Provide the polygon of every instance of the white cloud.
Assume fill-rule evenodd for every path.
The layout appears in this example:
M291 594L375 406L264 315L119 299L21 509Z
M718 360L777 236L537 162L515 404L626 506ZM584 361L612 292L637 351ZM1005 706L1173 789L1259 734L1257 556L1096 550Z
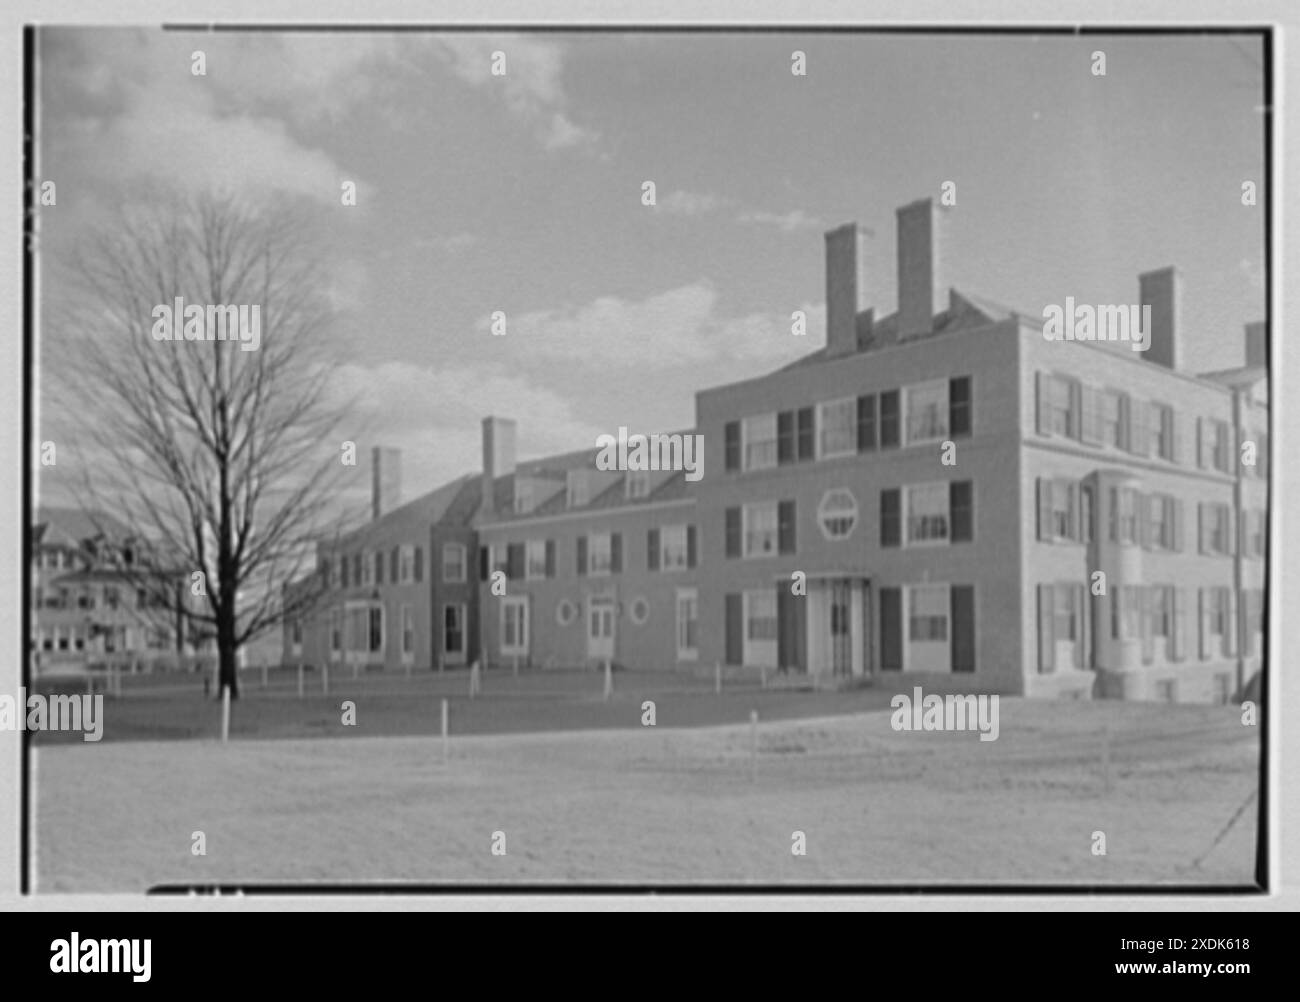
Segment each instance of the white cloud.
M764 211L749 211L741 213L737 218L738 222L745 224L772 226L784 232L792 232L805 229L824 229L825 225L822 220L806 214L800 208L787 213L781 214Z
M824 308L807 304L791 308L790 313L758 313L737 317L718 316L717 292L710 283L702 281L633 301L607 295L576 308L536 311L507 317L509 337L517 338L520 350L596 366L609 364L657 369L727 359L788 360L815 348L820 342L813 338L797 338L791 334L791 315L796 308L807 312L809 334L820 331ZM481 332L489 329L489 319L483 316L476 325Z
M657 208L669 214L675 215L694 216L714 211L730 203L730 199L706 193L695 193L682 190L674 190L657 200Z

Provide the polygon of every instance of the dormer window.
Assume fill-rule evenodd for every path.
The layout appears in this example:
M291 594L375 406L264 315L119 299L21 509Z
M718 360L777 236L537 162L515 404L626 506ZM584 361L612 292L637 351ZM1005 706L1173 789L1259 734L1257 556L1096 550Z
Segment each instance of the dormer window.
M630 499L638 499L648 496L650 485L649 471L628 471L626 478L626 496Z

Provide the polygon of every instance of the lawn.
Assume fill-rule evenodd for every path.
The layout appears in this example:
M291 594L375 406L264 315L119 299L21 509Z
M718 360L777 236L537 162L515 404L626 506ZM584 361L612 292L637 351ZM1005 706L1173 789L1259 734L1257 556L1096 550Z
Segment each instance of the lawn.
M36 891L140 891L161 883L403 881L452 887L463 883L987 884L1029 885L1248 884L1253 878L1257 801L1221 833L1257 784L1259 737L1234 708L1002 699L1000 739L982 743L974 733L893 732L885 690L836 693L712 692L708 681L616 675L616 695L605 704L598 676L575 677L557 691L555 678L488 676L481 699L467 701L464 675L331 681L331 694L298 701L294 679L239 701L232 742L121 740L125 734L213 735L214 703L182 688L171 695L197 707L164 727L155 719L167 695L135 692L110 707L105 742L38 745L34 753ZM451 693L451 759L444 765L436 732L441 695ZM357 727L340 725L338 704L351 697L357 702ZM641 726L641 699L655 698L659 726ZM758 755L751 760L749 709L760 711ZM806 833L807 856L791 855L793 832ZM207 856L190 854L195 830L206 834ZM1109 784L1101 761L1104 731L1110 732ZM1097 831L1106 833L1106 856L1091 852ZM506 855L490 852L497 831L505 833Z

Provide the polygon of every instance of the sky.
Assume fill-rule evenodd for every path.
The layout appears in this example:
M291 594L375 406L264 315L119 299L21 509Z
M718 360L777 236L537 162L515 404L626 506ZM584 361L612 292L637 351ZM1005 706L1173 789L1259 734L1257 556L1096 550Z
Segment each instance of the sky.
M57 181L57 206L41 210L41 263L58 261L140 185L245 191L299 205L320 224L336 330L346 354L332 383L340 395L356 395L359 453L377 444L402 448L404 500L480 466L480 420L489 414L517 419L520 459L595 446L598 434L690 428L696 390L770 371L824 343L824 231L853 220L875 232L871 289L878 316L894 310L894 209L954 182L957 202L947 212L943 267L951 285L1037 317L1048 303L1136 303L1138 273L1172 264L1182 271L1185 357L1197 372L1242 364L1243 324L1265 317L1262 44L1253 37L682 33L451 33L169 32L156 29L44 29L40 42L39 178ZM55 437L77 419L41 396L40 438ZM60 477L42 470L43 497L60 500ZM65 294L56 282L41 281L43 311ZM791 336L793 311L808 313L809 337ZM507 336L488 333L493 312L506 313ZM1258 205L1242 206L1245 180L1258 184ZM357 184L357 205L342 205L343 182ZM193 51L204 51L206 75L191 74ZM806 76L791 73L793 51L805 53ZM655 182L656 206L643 205L643 182ZM492 75L493 52L505 53L505 75ZM1093 74L1093 52L1105 52L1105 76ZM369 490L363 469L353 489Z

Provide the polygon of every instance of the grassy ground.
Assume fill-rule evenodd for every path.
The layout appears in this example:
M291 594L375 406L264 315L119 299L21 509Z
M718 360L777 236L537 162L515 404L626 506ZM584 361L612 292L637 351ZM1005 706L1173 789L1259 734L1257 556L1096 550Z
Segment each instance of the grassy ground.
M436 727L438 687L454 680L386 681L397 691L380 693L378 680L358 697L358 728L338 725L338 702L348 697L345 681L305 703L275 690L240 702L236 721L265 713L266 734L309 733L351 735L348 740L257 739L45 745L34 751L37 891L141 890L158 883L231 882L605 883L980 884L1243 884L1252 882L1256 803L1216 842L1226 823L1255 787L1259 736L1233 708L1002 700L1000 739L981 743L974 733L894 732L887 711L810 718L821 700L867 706L889 694L658 693L658 728L640 726L640 695L627 677L608 706L599 700L599 679L590 676L590 696L556 695L544 679L532 696L494 694L490 676L482 700L454 703L451 761L443 765L440 742L428 736L374 737L364 721L376 717L427 735ZM748 726L682 727L694 721L747 719L751 705L762 715L756 780L751 780ZM611 728L486 736L487 731L518 730L519 719L559 727ZM1103 782L1101 748L1103 729L1111 729L1110 787ZM191 833L206 834L207 856L191 856ZM807 834L807 856L790 854L794 831ZM507 855L490 853L495 831L505 832ZM186 693L200 708L209 734L213 705ZM107 733L136 725L123 708ZM1094 831L1106 833L1106 856L1093 855ZM777 719L795 709L803 719Z

